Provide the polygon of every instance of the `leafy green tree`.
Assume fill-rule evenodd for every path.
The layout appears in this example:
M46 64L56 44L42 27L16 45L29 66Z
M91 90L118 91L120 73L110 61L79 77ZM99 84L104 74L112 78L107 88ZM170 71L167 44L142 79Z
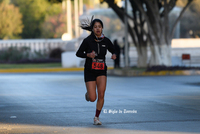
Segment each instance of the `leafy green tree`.
M65 20L66 22L65 18L65 14L58 14L60 15L51 16L47 17L45 21L42 25L42 38L61 38L62 34L65 33L66 29Z
M18 8L11 4L12 5L10 5L4 1L0 3L0 19L1 17L0 26L0 39L10 39L19 38L19 34L22 33L23 24L22 23L22 14L20 13Z
M42 33L41 28L42 30L42 25L45 20L46 17L53 15L58 14L62 12L62 10L59 4L50 3L46 0L11 0L12 3L19 7L20 11L23 15L23 22L24 26L22 34L21 33L22 38L40 38Z
M61 0L48 0L49 2L54 3L61 3L63 1Z
M9 4L10 2L10 0L0 0L0 3L4 2L5 4Z

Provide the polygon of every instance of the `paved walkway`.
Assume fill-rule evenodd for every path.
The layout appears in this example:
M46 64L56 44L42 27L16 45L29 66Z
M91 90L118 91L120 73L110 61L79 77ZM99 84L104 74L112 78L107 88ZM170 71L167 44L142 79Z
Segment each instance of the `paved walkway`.
M200 133L200 76L163 76L131 77L114 77L108 76L107 88L104 107L100 116L103 125L99 126L93 126L93 119L95 112L95 103L85 102L84 95L86 90L83 80L83 72L63 72L61 73L39 73L7 74L0 74L0 133L67 133L71 134L80 133L86 134L91 133L109 133L116 134L120 133L151 134L165 134Z

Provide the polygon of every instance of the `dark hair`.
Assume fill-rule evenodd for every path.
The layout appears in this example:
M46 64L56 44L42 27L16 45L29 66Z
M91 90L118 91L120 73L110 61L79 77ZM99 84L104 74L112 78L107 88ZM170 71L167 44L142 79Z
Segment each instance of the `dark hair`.
M114 44L117 44L117 39L115 39L114 42Z
M80 25L81 28L85 30L92 31L93 27L96 22L99 22L101 25L103 29L103 22L99 19L94 19L93 21L93 17L94 17L93 15L90 22L89 19L83 20Z

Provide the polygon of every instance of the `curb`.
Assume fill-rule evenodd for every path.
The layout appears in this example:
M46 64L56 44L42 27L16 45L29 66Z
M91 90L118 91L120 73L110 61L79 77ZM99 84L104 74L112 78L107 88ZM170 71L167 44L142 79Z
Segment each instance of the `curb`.
M166 75L164 76L185 75L200 75L200 70L185 70L167 71L154 71L150 72L138 71L126 69L126 70L113 69L113 67L108 67L108 71L107 73L108 75L119 76L162 76ZM14 69L0 69L0 73L40 73L57 72L69 72L80 71L84 71L84 68L82 67L80 68L32 68Z
M184 70L168 71L153 71L151 72L141 71L127 70L129 69L125 70L114 69L112 70L108 70L108 74L110 75L119 76L165 76L163 75L168 76L183 75L200 75L200 70Z
M63 72L78 71L82 71L85 69L83 68L26 68L22 69L0 69L0 73L36 73L51 72Z
M84 68L82 67L80 68L31 68L15 69L0 69L0 73L37 73L52 72L67 72L80 71L84 71ZM108 67L108 69L113 69L113 67Z

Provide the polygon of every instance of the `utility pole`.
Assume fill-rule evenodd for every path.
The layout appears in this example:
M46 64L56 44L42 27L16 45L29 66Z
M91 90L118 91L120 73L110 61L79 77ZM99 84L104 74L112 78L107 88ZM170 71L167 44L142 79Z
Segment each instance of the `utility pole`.
M83 0L79 0L79 15L80 17L83 13ZM80 36L83 32L83 31L80 27L79 30Z
M79 36L79 29L78 25L79 19L78 4L78 0L74 0L74 11L75 21L74 19L75 23L75 38L78 38Z
M72 32L72 22L71 9L71 0L65 0L67 1L66 5L67 4L66 8L67 14L67 18L66 16L67 20L67 32L71 37L72 38L73 37Z
M124 15L125 29L125 38L124 36L125 40L125 45L124 43L125 47L124 50L125 48L125 67L129 67L129 58L128 60L129 56L128 43L128 26L127 28L128 22L127 17L128 16ZM127 0L123 0L125 1L125 7L124 14L127 14Z

